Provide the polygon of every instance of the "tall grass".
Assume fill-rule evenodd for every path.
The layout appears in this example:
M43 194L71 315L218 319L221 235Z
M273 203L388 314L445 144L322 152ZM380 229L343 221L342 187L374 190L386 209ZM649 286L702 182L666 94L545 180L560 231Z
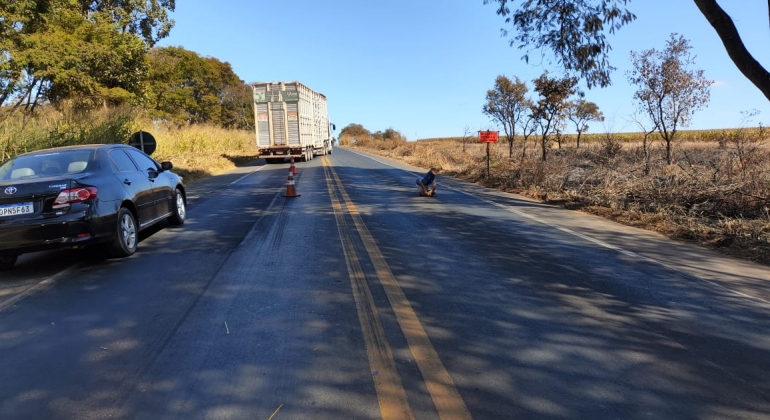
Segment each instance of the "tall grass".
M48 106L33 116L24 115L20 113L12 114L0 122L0 156L3 160L24 152L52 147L81 144L110 142L110 139L119 139L128 138L135 123L135 110L129 107L103 109L97 112L79 112L74 106L64 106L60 111Z
M217 127L196 125L180 127L159 124L154 124L152 133L156 139L158 147L153 156L158 161L168 160L174 163L175 171L184 176L186 182L190 183L212 175L223 173L242 165L255 160L259 157L254 132L242 130L228 130Z
M106 108L83 112L72 106L66 105L60 108L45 107L32 117L18 113L9 116L0 122L0 162L21 153L52 147L83 144L127 143L132 133L142 130L151 134L156 139L157 147L152 156L159 161L173 161L176 171L184 176L187 184L203 178L228 171L244 163L258 158L254 135L251 131L228 130L216 127L195 125L181 126L150 120L139 109L131 107Z

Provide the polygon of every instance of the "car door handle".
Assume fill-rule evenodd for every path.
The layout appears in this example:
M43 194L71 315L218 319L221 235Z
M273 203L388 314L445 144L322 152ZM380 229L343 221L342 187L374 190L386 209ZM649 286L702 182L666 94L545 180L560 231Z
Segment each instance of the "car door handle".
M131 181L128 179L124 179L124 184L129 185L131 185Z

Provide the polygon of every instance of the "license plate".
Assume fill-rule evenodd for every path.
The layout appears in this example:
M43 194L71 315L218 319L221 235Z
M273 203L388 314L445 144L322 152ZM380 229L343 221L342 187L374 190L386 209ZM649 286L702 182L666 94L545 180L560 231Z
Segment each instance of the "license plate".
M9 205L0 206L0 217L19 215L25 214L29 214L34 212L33 204L31 203L25 203Z

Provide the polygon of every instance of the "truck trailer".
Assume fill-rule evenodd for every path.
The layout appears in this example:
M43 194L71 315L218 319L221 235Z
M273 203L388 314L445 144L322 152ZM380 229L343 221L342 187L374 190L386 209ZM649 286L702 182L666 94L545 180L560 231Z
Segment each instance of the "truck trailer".
M260 82L252 84L253 92L257 146L261 157L265 158L268 163L279 163L290 157L300 161L310 161L314 156L332 154L333 144L332 132L336 128L329 121L326 97L298 82Z

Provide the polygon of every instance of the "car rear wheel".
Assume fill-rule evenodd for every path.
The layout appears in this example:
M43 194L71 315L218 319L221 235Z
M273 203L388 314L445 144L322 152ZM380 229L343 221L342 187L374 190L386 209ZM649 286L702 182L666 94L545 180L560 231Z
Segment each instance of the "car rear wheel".
M12 268L15 264L19 255L8 253L0 253L0 271L8 270Z
M185 223L186 217L186 209L184 197L182 193L179 189L176 189L174 195L174 213L170 216L168 220L171 225L181 225Z
M126 257L135 253L137 248L138 240L138 232L135 218L132 212L123 206L118 213L117 230L116 235L111 248L111 254L115 257Z

